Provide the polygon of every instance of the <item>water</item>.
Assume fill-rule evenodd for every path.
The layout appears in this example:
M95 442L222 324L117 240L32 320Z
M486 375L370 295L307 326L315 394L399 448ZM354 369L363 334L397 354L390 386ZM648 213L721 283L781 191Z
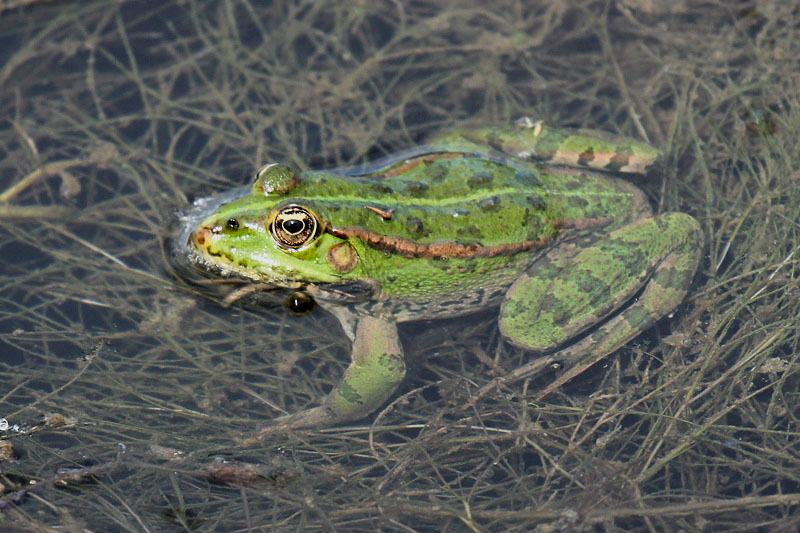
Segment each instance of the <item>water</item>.
M521 3L337 2L102 2L42 5L0 16L0 195L0 332L0 416L10 425L0 431L0 497L3 524L135 531L314 530L367 531L528 531L536 528L694 530L713 520L715 530L754 529L761 522L791 530L798 497L797 264L797 96L797 13L777 2L730 9L710 6L637 7L629 2ZM350 346L335 320L319 310L297 318L278 301L226 308L169 276L163 242L172 229L173 213L193 199L248 183L253 171L272 159L305 168L354 165L423 142L426 134L454 125L507 123L522 115L647 137L670 153L665 181L644 186L657 210L691 212L706 229L705 260L688 302L649 333L549 397L533 400L551 375L485 388L531 359L501 341L491 312L463 320L414 324L402 329L411 372L383 411L349 427L272 436L260 444L239 445L271 417L318 403L347 365ZM755 115L770 121L770 128L749 127Z

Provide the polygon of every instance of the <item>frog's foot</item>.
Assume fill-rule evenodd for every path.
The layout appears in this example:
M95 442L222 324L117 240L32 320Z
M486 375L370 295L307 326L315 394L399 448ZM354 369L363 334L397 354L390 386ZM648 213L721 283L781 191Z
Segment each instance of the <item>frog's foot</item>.
M274 419L271 424L261 431L262 435L290 429L319 428L359 419L373 412L390 397L405 375L405 366L396 324L391 321L368 317L358 319L352 351L351 362L342 380L326 397L320 406Z
M658 217L644 219L621 228L576 254L539 261L515 282L501 308L500 331L515 345L538 352L550 351L595 325L601 324L597 329L576 343L552 354L553 360L569 370L542 392L544 396L607 355L617 350L675 308L685 297L700 259L702 238L700 227L692 217L679 213L669 213ZM635 300L631 300L640 289L641 293Z

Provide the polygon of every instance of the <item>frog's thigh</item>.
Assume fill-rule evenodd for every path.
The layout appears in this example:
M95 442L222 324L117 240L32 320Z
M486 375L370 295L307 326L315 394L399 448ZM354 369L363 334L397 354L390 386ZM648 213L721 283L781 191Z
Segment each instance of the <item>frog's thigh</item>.
M345 372L343 379L328 395L320 406L276 419L275 423L282 427L296 428L311 427L322 427L359 419L367 415L379 407L394 391L405 375L404 359L396 324L392 321L369 317L358 319L352 350L351 362Z
M602 329L606 329L613 321L614 339L606 338L608 353L621 346L642 330L678 305L684 297L699 263L702 234L697 221L683 213L668 213L658 217L643 219L617 230L566 260L537 262L512 285L501 308L500 327L502 334L513 344L535 351L549 351L601 321L619 308L646 284L643 294Z

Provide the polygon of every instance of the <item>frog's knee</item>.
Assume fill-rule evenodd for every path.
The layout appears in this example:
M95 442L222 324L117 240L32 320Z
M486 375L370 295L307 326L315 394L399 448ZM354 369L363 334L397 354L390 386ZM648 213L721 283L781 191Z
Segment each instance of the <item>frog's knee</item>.
M514 345L538 353L548 351L565 342L569 337L569 333L563 326L563 321L558 319L557 310L550 306L543 308L542 299L547 293L542 285L546 285L545 281L538 278L526 277L517 280L516 287L521 289L505 300L501 306L499 320L499 328L502 336Z
M693 251L698 251L702 247L703 239L702 229L696 219L687 214L679 212L669 212L654 218L657 229L661 234L663 238L670 239L677 243L687 245Z

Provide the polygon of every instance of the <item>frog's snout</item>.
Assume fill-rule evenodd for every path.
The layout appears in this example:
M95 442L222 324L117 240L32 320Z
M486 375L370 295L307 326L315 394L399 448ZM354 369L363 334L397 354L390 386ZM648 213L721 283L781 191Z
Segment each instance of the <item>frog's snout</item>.
M210 226L199 226L190 233L187 244L190 247L196 249L205 249L210 244L213 231Z

